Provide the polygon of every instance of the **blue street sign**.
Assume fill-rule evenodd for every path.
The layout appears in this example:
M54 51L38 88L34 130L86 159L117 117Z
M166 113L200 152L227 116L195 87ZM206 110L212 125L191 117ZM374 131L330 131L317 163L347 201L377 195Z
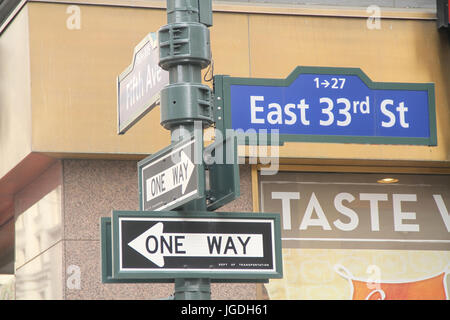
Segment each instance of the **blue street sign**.
M263 79L222 77L224 110L229 110L231 114L223 114L224 127L247 132L253 130L257 132L279 130L280 142L291 141L340 142L359 143L437 145L436 132L434 83L384 83L371 81L359 68L298 67L285 79Z

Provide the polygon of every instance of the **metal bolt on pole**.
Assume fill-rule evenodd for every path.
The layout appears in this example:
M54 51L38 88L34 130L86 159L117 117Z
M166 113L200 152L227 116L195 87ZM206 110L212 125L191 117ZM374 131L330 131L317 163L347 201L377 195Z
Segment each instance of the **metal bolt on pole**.
M202 129L213 124L213 101L211 89L207 86L202 84L201 70L208 66L211 62L210 34L208 27L212 26L212 0L167 0L167 14L168 24L159 29L158 33L160 53L159 66L169 72L170 83L161 91L161 125L171 131L171 142L178 142L184 136L179 132L188 132L193 135L196 121L202 123ZM175 282L175 290L174 299L179 300L189 300L193 299L206 300L211 299L210 279L198 278L177 278ZM181 207L179 211L207 211L206 196ZM197 143L201 144L203 155L203 134L196 133ZM199 170L204 170L206 166L202 164ZM205 186L205 182L203 178L203 191Z

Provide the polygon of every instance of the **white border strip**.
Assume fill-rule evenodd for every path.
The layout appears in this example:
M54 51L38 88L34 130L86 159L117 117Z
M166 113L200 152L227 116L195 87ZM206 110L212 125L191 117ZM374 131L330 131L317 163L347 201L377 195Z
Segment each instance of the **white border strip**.
M241 219L207 218L162 218L154 217L156 218L146 217L138 218L118 217L119 232L118 236L119 256L119 272L124 271L138 272L142 271L147 272L158 272L165 273L194 271L203 272L234 273L261 273L276 272L276 262L275 241L275 237L272 237L272 269L257 269L259 270L251 269L207 269L175 269L153 268L123 268L122 261L123 263L122 254L122 221L174 221L204 222L242 222L244 221L248 223L270 223L272 235L274 236L274 220L270 219L256 219L246 218Z
M255 14L259 14L301 16L318 16L331 17L354 18L367 18L371 16L366 10L367 6L358 6L316 5L287 4L267 3L232 2L223 1L213 1L213 12ZM50 3L73 5L90 5L124 7L141 8L166 9L166 2L163 0L29 0L27 2ZM437 15L436 10L424 8L409 8L381 7L381 19L396 19L419 20L437 20Z
M282 241L330 241L353 242L401 242L406 243L410 242L415 243L450 243L450 240L440 240L418 239L375 239L353 238L282 238Z

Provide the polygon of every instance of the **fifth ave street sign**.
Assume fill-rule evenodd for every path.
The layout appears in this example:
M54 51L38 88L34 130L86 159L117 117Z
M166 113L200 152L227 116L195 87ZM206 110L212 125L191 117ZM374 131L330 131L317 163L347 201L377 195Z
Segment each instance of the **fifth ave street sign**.
M191 138L171 145L139 162L138 166L140 205L141 210L153 211L166 210L170 210L180 206L194 199L202 197L205 191L200 188L202 184L198 182L204 177L204 170L199 170L197 163L201 163L201 145L197 146L195 138Z
M114 211L112 215L113 269L115 279L128 278L136 279L143 278L173 278L182 277L182 273L189 273L190 277L261 279L278 278L282 275L281 265L280 228L278 214L249 213L177 212L138 212Z
M123 134L140 119L147 113L155 107L159 101L161 89L170 82L168 72L159 67L159 53L158 42L156 38L156 33L150 33L137 45L134 51L133 61L131 65L118 77L117 82L118 95L117 99L118 105L118 133Z

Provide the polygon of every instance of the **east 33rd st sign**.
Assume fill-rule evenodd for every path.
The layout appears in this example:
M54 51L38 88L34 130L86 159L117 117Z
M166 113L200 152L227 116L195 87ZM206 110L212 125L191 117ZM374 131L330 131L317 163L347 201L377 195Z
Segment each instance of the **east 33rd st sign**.
M437 144L436 129L434 83L398 83L374 82L359 68L298 67L285 79L239 78L224 76L216 76L215 95L224 98L218 101L218 106L225 111L217 117L218 127L234 129L240 133L259 132L277 130L280 135L280 142L291 141L332 142L435 145Z

